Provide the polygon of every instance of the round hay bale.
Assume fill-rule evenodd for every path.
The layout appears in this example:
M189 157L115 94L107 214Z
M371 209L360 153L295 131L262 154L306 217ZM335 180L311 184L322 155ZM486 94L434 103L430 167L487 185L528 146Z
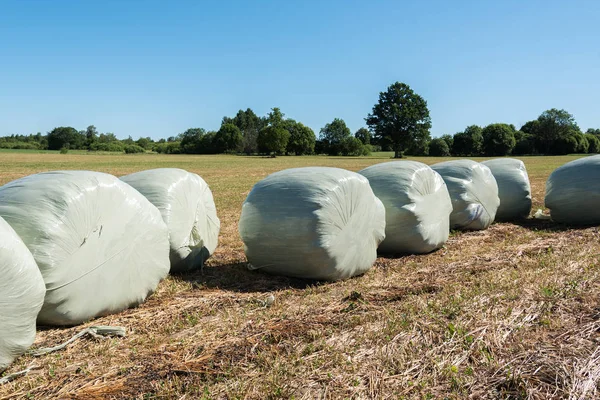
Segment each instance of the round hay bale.
M111 314L141 303L156 287L169 271L169 249L167 228L157 208L133 188L111 175L87 171L58 171L36 174L22 178L0 187L0 214L14 229L32 253L46 284L46 297L38 318L39 324L56 325L74 325L96 317Z
M530 183L525 165L521 160L510 158L499 158L482 162L490 169L498 185L498 194L500 202L495 218L496 220L507 221L520 219L528 217L531 210L532 200Z
M371 268L377 256L377 248L385 236L385 208L373 193L366 178L356 173L337 168L309 167L285 170L272 174L255 185L243 205L239 228L251 269L258 269L272 274L319 280L339 280L361 274Z
M386 219L385 239L379 247L379 252L392 254L399 253L427 253L442 247L448 239L450 225L449 221L452 205L446 185L441 176L427 165L417 161L392 161L371 166L358 172L367 178L375 194L383 203L385 207Z
M600 155L595 155L574 160L563 165L552 172L546 183L545 206L549 208L552 219L558 222L575 225L600 225Z
M36 327L36 319L44 301L45 287L43 279L31 253L16 233L4 220L0 217L0 277L0 338L0 372L7 368L14 359L25 352L31 345L35 339Z
M121 177L121 180L136 189L158 208L169 231L171 272L183 272L201 268L204 263L217 247L220 224L211 190L207 184L199 175L175 168L162 168L142 171Z
M494 220L500 201L498 195L498 187L495 179L488 167L475 161L463 159L444 162L430 166L442 176L447 186L453 206L453 210L450 216L450 225L452 229L469 230L480 230L487 229Z

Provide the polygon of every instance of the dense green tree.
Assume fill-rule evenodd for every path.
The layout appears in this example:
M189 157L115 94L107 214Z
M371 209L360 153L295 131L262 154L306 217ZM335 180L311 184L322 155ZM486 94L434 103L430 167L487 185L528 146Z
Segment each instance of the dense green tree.
M354 137L358 139L362 142L363 145L370 145L371 143L371 134L367 128L361 127L355 133Z
M233 153L241 151L243 140L242 134L239 128L235 124L229 123L221 126L219 130L215 135L213 141L214 146L217 153Z
M452 151L454 141L454 137L453 136L449 134L444 134L446 135L442 135L440 138L444 140L446 143L450 152Z
M361 141L361 140L357 138L352 136L348 136L342 140L341 147L341 154L344 156L356 156L367 155L368 151L367 152L365 145Z
M200 145L202 138L206 133L204 129L200 128L190 128L181 134L180 152L188 154L199 154L201 151L201 145Z
M565 138L575 135L581 132L575 121L574 117L566 111L553 108L542 113L537 119L538 123L532 126L532 132L528 132L534 135L536 142L536 146L542 154L563 154L567 149L561 149L559 145L564 144L570 146L571 141ZM523 126L521 130L527 127Z
M302 124L291 119L287 119L283 124L283 128L289 132L290 135L285 152L289 154L302 155L314 154L316 138L312 129Z
M587 129L586 134L591 134L595 135L600 136L600 129L588 128L588 131Z
M450 151L450 147L448 145L447 141L442 138L433 138L429 144L429 155L436 157L445 157L451 155Z
M148 150L151 148L153 144L153 140L149 137L140 137L136 142L136 144L146 150Z
M421 137L414 140L405 151L405 155L416 156L425 156L429 155L429 146L430 138L426 137Z
M242 133L243 139L243 152L247 154L255 153L258 151L257 142L258 132L267 124L266 118L259 118L250 107L245 110L239 110L235 117L227 120L227 123L232 123L238 127Z
M381 141L391 143L396 158L402 157L403 152L416 142L427 142L430 138L431 121L426 101L412 90L409 86L403 83L395 82L384 92L380 92L378 103L374 106L371 114L366 118L366 122L376 138Z
M260 131L257 139L258 149L260 153L269 154L274 154L279 155L285 153L290 137L290 133L280 125L269 125Z
M535 146L534 138L532 134L526 133L522 131L516 131L514 134L516 143L514 148L511 154L520 155L531 155L536 153Z
M482 128L476 125L471 125L466 128L465 131L456 133L453 138L453 146L451 150L451 154L458 156L478 156L482 154L483 139L482 132Z
M330 155L341 155L343 151L343 144L345 139L351 136L351 132L343 119L335 118L331 123L327 123L320 131L320 139L324 141L327 147L326 152Z
M588 152L589 153L595 154L600 153L600 138L596 135L588 133L585 134L585 135L589 145Z
M510 154L516 144L514 133L514 127L507 124L499 123L487 125L482 131L483 141L483 148L485 156L505 156Z
M589 149L589 143L586 136L581 133L578 133L573 136L576 138L578 144L577 149L577 153L587 154Z
M61 148L74 149L79 149L83 145L85 136L80 134L75 128L71 127L57 127L48 133L48 148L51 150L60 150Z
M268 114L268 115L266 119L266 123L270 126L279 126L283 124L284 122L284 116L285 116L278 107L274 107Z
M86 128L85 135L86 137L85 142L85 146L89 149L92 144L97 141L98 136L98 132L96 127L93 125L91 125Z

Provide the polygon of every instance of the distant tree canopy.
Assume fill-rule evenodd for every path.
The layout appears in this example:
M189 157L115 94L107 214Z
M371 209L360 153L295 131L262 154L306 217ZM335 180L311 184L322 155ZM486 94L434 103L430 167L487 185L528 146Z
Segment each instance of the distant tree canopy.
M450 148L448 145L447 141L442 138L433 138L429 144L429 155L436 157L443 157L451 155Z
M453 143L451 151L453 155L469 157L467 156L478 156L482 154L483 144L482 128L476 125L470 125L462 132L456 133L453 138Z
M60 150L61 148L72 149L76 149L80 148L85 141L85 136L79 133L75 128L71 127L57 127L48 133L48 150Z
M409 86L403 83L397 82L389 86L386 91L379 94L379 99L366 119L367 124L381 146L391 145L397 159L402 157L404 151L412 147L422 147L430 138L431 121L426 101L412 90Z
M371 143L371 134L367 128L361 127L355 132L354 137L358 139L362 142L363 145L370 145Z
M285 151L287 154L304 155L314 154L316 138L313 130L299 122L291 119L286 119L282 126L290 135Z
M482 131L483 143L483 151L485 156L504 156L511 153L516 144L514 127L510 125L501 123L487 125Z

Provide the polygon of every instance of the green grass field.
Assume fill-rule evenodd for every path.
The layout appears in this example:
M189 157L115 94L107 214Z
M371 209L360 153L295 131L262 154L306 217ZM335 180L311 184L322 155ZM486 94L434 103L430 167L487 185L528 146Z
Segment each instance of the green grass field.
M600 374L600 265L600 235L597 228L572 229L546 221L527 220L519 224L497 223L486 231L453 233L445 248L428 255L378 259L373 269L363 276L336 283L315 283L248 272L237 225L243 201L254 183L273 172L286 168L317 165L339 167L355 171L376 163L390 161L390 152L361 158L315 157L286 157L270 158L235 156L57 154L59 153L0 152L0 184L39 171L63 169L88 169L121 175L149 168L176 167L200 174L212 188L222 225L219 247L202 273L168 277L149 300L137 308L74 328L40 330L34 348L57 345L88 325L117 325L127 327L128 337L103 340L81 339L63 351L37 358L22 356L7 372L14 372L35 364L30 374L0 387L0 398L140 398L336 399L341 398L432 399L497 398L595 398ZM532 184L534 210L543 207L545 181L552 170L578 156L524 158ZM263 300L272 293L275 303L265 308ZM414 158L429 164L447 159Z

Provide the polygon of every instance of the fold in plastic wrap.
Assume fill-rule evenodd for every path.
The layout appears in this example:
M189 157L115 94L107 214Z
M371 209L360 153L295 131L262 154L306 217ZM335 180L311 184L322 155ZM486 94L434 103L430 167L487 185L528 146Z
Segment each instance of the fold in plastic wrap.
M158 208L169 230L171 272L183 272L201 268L208 257L213 253L217 246L220 224L211 190L205 181L198 175L181 169L169 168L162 168L138 172L120 178L125 182L137 190Z
M0 214L14 229L32 253L46 284L46 295L37 323L51 325L74 325L98 316L108 315L141 303L157 286L169 271L169 245L167 228L157 208L133 188L111 175L87 171L58 171L32 175L9 183L0 188Z
M489 168L483 164L470 160L463 159L444 162L430 166L443 177L448 189L453 208L450 218L451 229L470 230L480 230L487 229L493 222L500 203L497 183Z
M378 248L380 252L389 254L400 253L428 253L443 246L449 237L449 218L452 211L452 205L446 185L441 176L425 164L414 161L392 161L371 166L358 172L368 179L371 187L375 194L383 203L385 207L386 219L385 239Z
M44 282L32 254L15 232L4 220L0 217L0 372L7 368L10 363L18 356L24 353L31 345L35 339L36 327L36 319L44 300L45 290Z
M251 269L258 269L273 274L320 280L339 280L362 274L371 268L377 256L377 247L385 237L385 210L383 204L373 193L366 178L356 173L336 168L308 167L285 170L272 174L254 186L243 205L239 228Z
M496 213L496 220L508 221L525 218L530 215L532 203L531 190L530 183L525 165L521 160L510 158L500 158L481 162L490 169L498 185L498 195L500 199L500 204Z
M546 184L545 205L549 208L552 219L558 222L576 225L600 225L600 155L586 157L567 163L553 171L549 177Z

